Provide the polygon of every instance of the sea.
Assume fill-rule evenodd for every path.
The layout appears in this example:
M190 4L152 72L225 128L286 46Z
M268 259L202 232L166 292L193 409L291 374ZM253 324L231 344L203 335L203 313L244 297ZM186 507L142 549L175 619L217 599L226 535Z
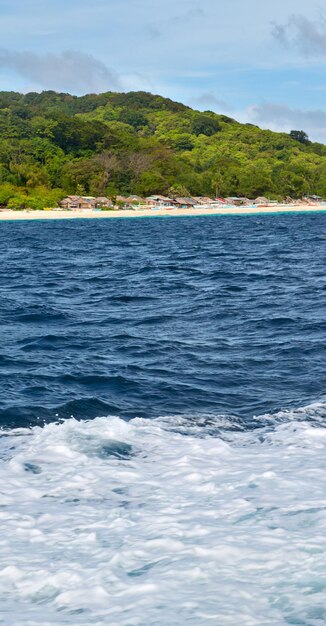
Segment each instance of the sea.
M131 218L0 222L0 325L0 624L4 626L325 626L326 620L326 213L309 214Z

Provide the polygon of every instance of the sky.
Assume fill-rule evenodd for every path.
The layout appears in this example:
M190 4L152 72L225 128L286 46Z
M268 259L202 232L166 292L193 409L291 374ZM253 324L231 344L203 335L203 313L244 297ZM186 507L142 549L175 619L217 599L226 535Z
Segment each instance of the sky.
M190 0L27 0L0 0L0 90L11 90L24 92L51 89L78 94L117 91L143 90L169 97L201 110L211 110L266 128L288 132L293 129L304 130L312 140L326 142L326 5L306 0Z

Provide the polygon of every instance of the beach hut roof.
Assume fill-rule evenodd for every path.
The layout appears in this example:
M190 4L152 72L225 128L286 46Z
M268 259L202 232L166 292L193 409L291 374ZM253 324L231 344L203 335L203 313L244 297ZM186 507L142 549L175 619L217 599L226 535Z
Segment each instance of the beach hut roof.
M255 200L256 205L258 203L264 203L264 204L269 202L269 201L266 197L260 196L262 197L257 197Z
M244 203L248 203L251 201L247 198L245 197L241 197L233 196L232 197L228 197L224 200L229 201L235 201Z
M162 195L153 195L146 197L146 200L151 200L156 201L154 200L170 201L170 198L167 197Z
M175 200L178 204L192 205L196 204L196 202L193 198L185 197L176 197Z
M188 203L189 204L193 205L197 203L196 202L194 198L190 197L187 197L185 198Z

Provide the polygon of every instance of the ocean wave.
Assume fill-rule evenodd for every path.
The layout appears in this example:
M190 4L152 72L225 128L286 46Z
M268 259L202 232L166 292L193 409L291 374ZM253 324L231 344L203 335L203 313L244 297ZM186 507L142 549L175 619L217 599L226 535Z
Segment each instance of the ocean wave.
M88 421L67 420L40 428L7 430L0 439L0 511L2 534L2 557L0 573L0 602L7 626L29 624L59 626L77 621L79 626L108 623L124 626L169 626L184 623L201 626L210 622L227 626L248 626L300 624L324 625L326 616L324 598L326 583L326 504L324 487L326 432L323 423L326 413L326 403L317 403L298 409L252 419L260 426L254 429L230 428L233 419L226 416L167 416L152 420L137 418L127 422L117 417L101 417Z

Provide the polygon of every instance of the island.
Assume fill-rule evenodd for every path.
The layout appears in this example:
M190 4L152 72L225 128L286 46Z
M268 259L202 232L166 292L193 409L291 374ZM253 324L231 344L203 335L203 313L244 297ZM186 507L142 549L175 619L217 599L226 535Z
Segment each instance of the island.
M42 212L41 217L102 217L163 214L241 213L298 210L324 210L323 200L326 195L326 145L311 142L304 131L292 131L288 134L263 130L252 124L242 124L230 117L207 111L201 112L163 97L144 92L90 94L79 97L68 94L47 91L40 93L0 92L0 219L8 219L15 216L36 217Z

